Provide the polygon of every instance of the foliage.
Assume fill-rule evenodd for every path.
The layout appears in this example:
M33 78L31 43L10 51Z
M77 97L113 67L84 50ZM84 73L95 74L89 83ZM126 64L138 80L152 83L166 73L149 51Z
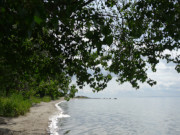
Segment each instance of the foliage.
M32 104L36 104L42 102L50 102L52 100L50 96L45 96L41 98L36 96L31 96L29 100L31 103Z
M40 97L32 96L31 98L30 96L30 101L32 104L36 104L41 102L41 98Z
M8 116L8 117L23 115L27 112L28 112L30 107L31 107L31 102L28 100L24 100L23 96L21 95L14 94L8 98L0 98L0 115L3 116Z
M0 90L3 95L7 95L16 91L24 93L25 96L30 97L33 93L42 96L48 95L52 98L59 96L73 97L77 90L75 86L70 84L73 77L75 77L77 85L81 88L87 84L95 91L99 91L105 88L111 79L111 73L117 75L119 83L130 82L134 88L139 88L138 82L145 82L152 86L157 83L149 78L146 73L150 66L152 71L156 72L156 66L160 59L164 59L168 62L172 62L176 64L176 71L180 71L179 61L180 55L173 56L166 51L177 51L180 46L180 34L179 30L180 26L180 11L178 0L165 1L159 0L150 0L146 1L142 0L132 1L104 0L105 1L87 0L62 0L54 1L50 0L46 1L37 0L25 1L20 1L2 0L0 3L0 57Z
M50 102L51 101L51 97L47 96L44 96L41 100L44 102Z
M47 96L45 96L42 98L36 97L34 96L29 99L25 99L21 94L12 94L11 96L7 97L1 97L0 100L0 116L13 117L20 116L18 115L23 115L29 111L30 107L34 104L40 103L41 101L45 102L49 102L51 101L51 97Z

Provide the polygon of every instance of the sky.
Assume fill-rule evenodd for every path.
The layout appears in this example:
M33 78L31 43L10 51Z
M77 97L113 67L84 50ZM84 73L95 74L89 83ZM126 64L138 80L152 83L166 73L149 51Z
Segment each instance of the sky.
M180 76L175 69L175 64L170 63L168 64L164 61L160 61L160 62L157 66L157 70L155 73L151 71L148 71L148 76L152 79L158 82L157 83L156 85L152 87L145 83L144 84L140 84L140 89L136 90L135 88L132 88L131 84L127 83L126 83L119 85L117 81L116 83L116 77L113 77L113 78L108 84L107 88L106 88L102 91L94 93L92 91L88 86L86 86L81 90L79 89L78 93L75 95L79 95L86 96L96 98L109 98L128 97L137 97L156 96L168 97L171 96L179 96L180 98ZM178 51L178 54L180 54L180 50ZM167 50L165 53L169 53ZM173 52L175 56L177 54Z
M171 63L168 63L168 64L164 61L160 61L160 62L157 66L157 70L155 73L150 71L147 72L149 77L154 80L158 82L157 83L156 85L152 87L147 84L140 84L140 89L137 90L133 88L132 87L129 83L127 83L119 85L117 81L116 83L116 77L113 77L113 78L108 84L107 88L106 88L102 91L94 93L92 91L88 86L85 86L81 91L80 89L76 95L89 96L87 97L98 98L110 98L129 97L145 97L149 96L150 97L154 96L161 97L170 97L179 96L180 98L180 76L175 69L175 64Z

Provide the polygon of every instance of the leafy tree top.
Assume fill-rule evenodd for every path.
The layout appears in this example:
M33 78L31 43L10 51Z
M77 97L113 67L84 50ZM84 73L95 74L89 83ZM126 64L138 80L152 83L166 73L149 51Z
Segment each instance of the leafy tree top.
M78 86L81 88L87 83L96 91L102 90L107 86L107 82L112 79L111 73L117 74L119 83L130 82L134 88L139 88L138 82L146 82L153 86L156 82L147 77L147 73L148 67L151 67L152 71L156 71L156 65L160 59L165 59L176 64L176 70L180 73L179 56L172 57L172 56L163 52L167 50L171 51L178 50L180 46L180 34L179 30L180 26L180 4L178 0L150 0L146 1L142 0L133 1L129 0L125 1L113 0L51 0L40 0L20 1L2 0L0 3L0 25L1 29L0 36L0 51L1 57L0 61L3 66L1 66L2 71L8 70L13 72L9 75L3 71L2 75L11 77L8 82L14 82L17 76L13 78L13 73L22 78L26 73L29 78L29 74L34 77L40 80L50 78L59 79L76 77ZM1 79L6 88L10 83L5 83L6 80ZM105 70L106 74L101 73Z

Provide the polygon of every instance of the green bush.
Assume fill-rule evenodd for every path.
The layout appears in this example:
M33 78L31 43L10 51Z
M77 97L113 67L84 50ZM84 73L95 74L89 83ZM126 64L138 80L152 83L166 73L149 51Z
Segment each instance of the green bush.
M42 98L46 96L50 96L52 100L56 99L60 96L60 92L58 90L58 82L56 81L51 80L49 81L41 81L38 87L34 88L37 90L35 90L36 92L36 96L40 96Z
M41 101L46 102L47 102L51 101L51 97L50 96L46 96L42 97L43 98L32 96L34 97L30 97L30 99L25 98L20 94L14 94L9 97L0 97L0 116L11 117L20 116L18 115L23 115L27 112L28 112L33 103L40 103Z
M36 96L32 96L30 99L30 100L32 104L35 103L40 103L41 101L46 102L50 102L51 101L51 97L47 96L45 96L41 98Z
M0 114L2 116L12 117L16 116L23 115L27 112L28 112L30 107L31 107L31 102L28 100L23 99L23 96L22 95L14 94L12 96L5 98L1 98L0 101L0 111L1 109Z
M46 96L42 98L42 101L45 102L50 102L51 101L51 97L47 96Z
M34 96L33 95L30 99L31 103L40 103L41 102L41 98Z

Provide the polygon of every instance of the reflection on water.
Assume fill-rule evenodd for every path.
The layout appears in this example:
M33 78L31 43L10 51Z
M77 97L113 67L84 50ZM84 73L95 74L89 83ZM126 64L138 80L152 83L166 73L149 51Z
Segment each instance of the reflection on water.
M70 115L72 117L59 119L58 125L59 129L58 133L61 135L122 135L180 135L180 98L122 98L117 100L99 99L77 99L66 102L60 104L61 108L64 110L64 114Z

